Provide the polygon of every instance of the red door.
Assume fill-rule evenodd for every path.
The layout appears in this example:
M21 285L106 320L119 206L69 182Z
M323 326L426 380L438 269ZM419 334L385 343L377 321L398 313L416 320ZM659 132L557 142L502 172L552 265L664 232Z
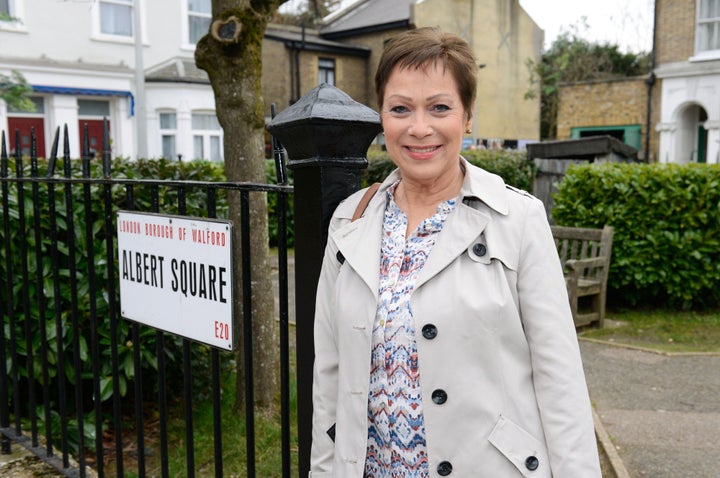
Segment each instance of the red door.
M90 152L91 157L98 157L102 154L103 144L103 120L79 119L80 135L80 146L81 155L85 137L85 127L87 124ZM109 131L110 126L110 122L108 120L107 125Z
M45 144L45 138L43 118L29 118L9 117L8 120L9 133L8 131L10 152L14 154L16 146L15 141L15 131L19 129L20 143L20 149L23 156L29 156L31 151L31 131L34 127L38 157L46 157Z

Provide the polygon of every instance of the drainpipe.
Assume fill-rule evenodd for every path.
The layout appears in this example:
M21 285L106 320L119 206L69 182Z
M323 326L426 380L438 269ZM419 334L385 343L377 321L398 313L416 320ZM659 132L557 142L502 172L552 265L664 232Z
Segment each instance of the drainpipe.
M135 75L136 99L137 113L135 118L137 143L136 148L137 154L136 158L148 158L147 141L147 124L146 105L145 86L143 52L141 18L141 2L135 2L133 9L134 13L135 57Z
M650 59L650 72L647 79L645 81L647 88L646 120L645 143L645 163L649 162L650 156L650 143L651 127L652 105L652 94L656 79L656 76L654 72L655 65L657 26L657 14L658 8L655 0L653 8L654 11L652 48Z

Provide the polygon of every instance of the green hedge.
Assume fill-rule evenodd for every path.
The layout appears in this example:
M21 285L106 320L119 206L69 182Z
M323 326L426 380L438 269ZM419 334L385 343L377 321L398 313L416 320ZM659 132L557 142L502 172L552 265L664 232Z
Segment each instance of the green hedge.
M681 165L607 164L591 166L572 166L558 186L552 215L559 225L583 227L601 227L606 224L614 227L615 234L609 280L609 297L623 304L636 305L664 305L686 309L713 307L720 304L720 168L716 165Z
M528 160L525 152L510 150L474 150L470 151L463 151L463 155L470 163L502 177L507 184L532 193L533 180L536 169L532 161ZM369 166L363 173L362 181L364 186L377 182L381 182L396 167L386 152L370 150L368 154Z

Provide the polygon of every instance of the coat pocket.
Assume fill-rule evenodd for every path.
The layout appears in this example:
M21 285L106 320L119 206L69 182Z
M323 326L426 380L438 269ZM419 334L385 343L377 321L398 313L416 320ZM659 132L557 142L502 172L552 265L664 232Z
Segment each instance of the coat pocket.
M518 470L525 477L536 477L551 478L550 465L546 446L515 423L505 417L500 416L488 439L492 445L506 457Z

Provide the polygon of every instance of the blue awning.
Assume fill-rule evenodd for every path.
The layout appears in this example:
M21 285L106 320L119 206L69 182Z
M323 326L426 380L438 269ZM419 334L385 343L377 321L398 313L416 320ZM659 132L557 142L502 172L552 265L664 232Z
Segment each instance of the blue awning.
M83 96L115 96L128 97L130 101L130 115L134 117L134 97L130 91L84 88L35 85L31 85L33 92L53 94L59 94Z

